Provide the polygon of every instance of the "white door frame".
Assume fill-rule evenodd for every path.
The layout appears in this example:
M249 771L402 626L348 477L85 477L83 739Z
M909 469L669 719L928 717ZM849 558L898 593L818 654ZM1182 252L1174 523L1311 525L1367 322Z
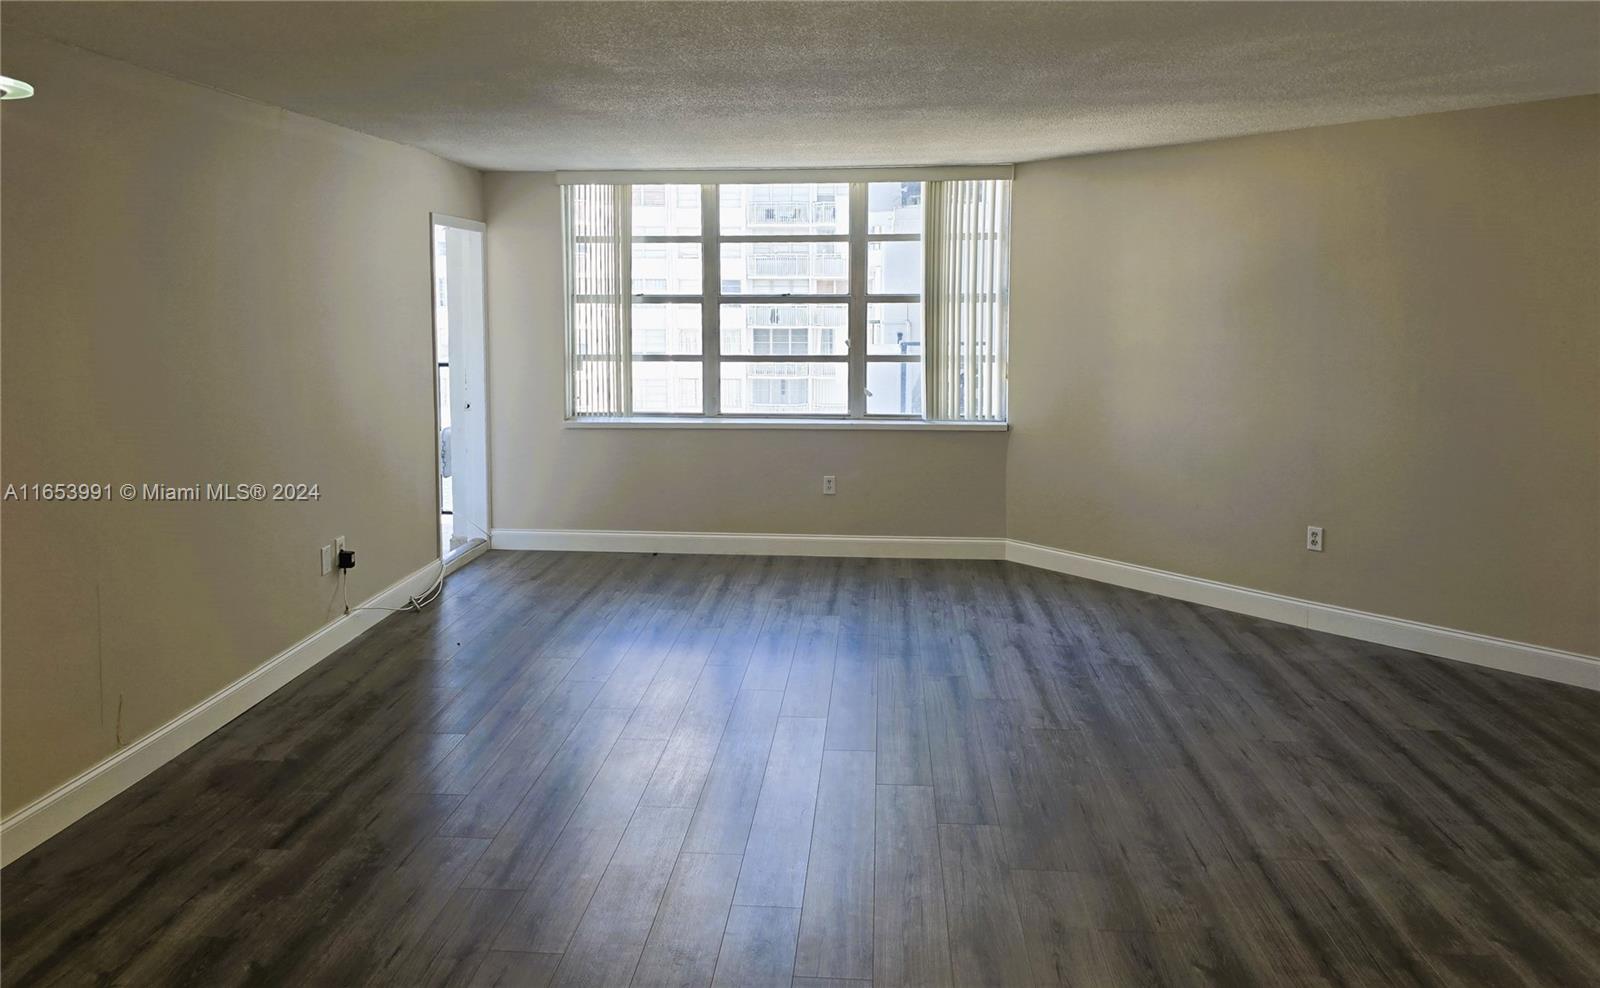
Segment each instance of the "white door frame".
M435 508L431 521L435 544L439 544L440 519L443 513L442 476L439 467L439 446L441 426L439 407L439 376L437 372L438 328L434 314L436 306L435 295L440 274L436 267L437 253L434 244L434 227L440 226L483 233L482 289L485 296L481 301L483 317L483 375L481 401L485 426L482 441L483 446L485 525L485 532L491 530L492 505L491 460L487 427L490 409L487 381L488 373L487 252L486 226L484 222L430 211L428 229L430 342L429 361L433 392L434 429L430 441L430 458L435 481ZM487 549L489 541L486 534L480 545L463 549L447 560L444 548L440 546L440 557L449 572Z

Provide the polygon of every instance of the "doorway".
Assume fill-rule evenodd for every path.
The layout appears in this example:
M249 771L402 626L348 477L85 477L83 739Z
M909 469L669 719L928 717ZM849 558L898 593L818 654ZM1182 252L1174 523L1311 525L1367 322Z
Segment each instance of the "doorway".
M484 288L484 223L434 213L431 218L434 343L436 370L436 444L438 475L438 515L441 558L447 563L488 542L489 533Z

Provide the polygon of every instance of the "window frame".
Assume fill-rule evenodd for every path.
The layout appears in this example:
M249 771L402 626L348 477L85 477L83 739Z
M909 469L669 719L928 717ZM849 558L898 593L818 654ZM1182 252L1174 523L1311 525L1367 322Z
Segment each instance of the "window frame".
M926 272L926 217L923 230L915 233L872 233L869 229L868 180L838 181L819 176L801 180L693 182L630 182L622 200L627 205L620 221L630 240L621 281L627 291L623 322L623 351L628 362L624 388L626 408L623 418L695 422L742 421L927 424L926 370L922 376L921 413L868 414L867 387L869 363L925 365L926 339L917 354L868 354L867 307L873 304L924 304L924 289L913 293L876 293L867 291L869 252L874 243L915 242L922 245L922 272ZM721 369L725 359L721 346L721 306L808 304L845 304L847 344L844 354L783 354L785 363L845 363L847 407L844 413L723 412L721 398ZM721 256L724 243L841 243L847 245L847 292L840 294L756 294L724 293L721 277ZM726 185L846 184L847 233L723 234L721 227L721 186ZM635 304L699 304L701 308L701 352L697 354L635 354L631 326ZM701 408L699 412L635 412L631 384L637 362L701 363ZM632 262L635 245L697 244L701 253L701 289L698 295L633 292ZM700 191L700 234L632 235L635 188L646 185L680 186L698 184ZM726 354L726 362L764 362L753 354ZM668 189L663 193L667 202L680 203L679 190ZM905 179L920 184L926 208L926 179Z

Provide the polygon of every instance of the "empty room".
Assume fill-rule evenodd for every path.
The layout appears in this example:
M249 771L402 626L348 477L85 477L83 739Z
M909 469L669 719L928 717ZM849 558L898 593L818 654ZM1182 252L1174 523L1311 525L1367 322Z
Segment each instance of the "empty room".
M5 1L0 22L0 983L9 986L699 986L807 988L1600 986L1600 3L58 2Z

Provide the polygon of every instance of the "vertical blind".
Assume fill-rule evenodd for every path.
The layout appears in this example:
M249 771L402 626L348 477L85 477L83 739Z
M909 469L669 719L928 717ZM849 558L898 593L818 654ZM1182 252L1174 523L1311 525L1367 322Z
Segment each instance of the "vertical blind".
M926 182L924 249L925 407L928 420L1005 422L1007 414L1007 359L1012 181L1004 179L953 179ZM562 190L567 305L568 415L577 418L627 415L630 411L631 184L563 184ZM864 381L852 380L851 388L864 388Z
M939 420L1005 421L1009 295L1009 263L1011 183L1005 180L959 180L928 182L926 233L926 284L924 298L928 345L925 370L930 417Z
M628 207L629 186L586 184L562 186L566 292L567 296L568 412L571 417L623 415L628 410L629 354L628 330L630 245Z

